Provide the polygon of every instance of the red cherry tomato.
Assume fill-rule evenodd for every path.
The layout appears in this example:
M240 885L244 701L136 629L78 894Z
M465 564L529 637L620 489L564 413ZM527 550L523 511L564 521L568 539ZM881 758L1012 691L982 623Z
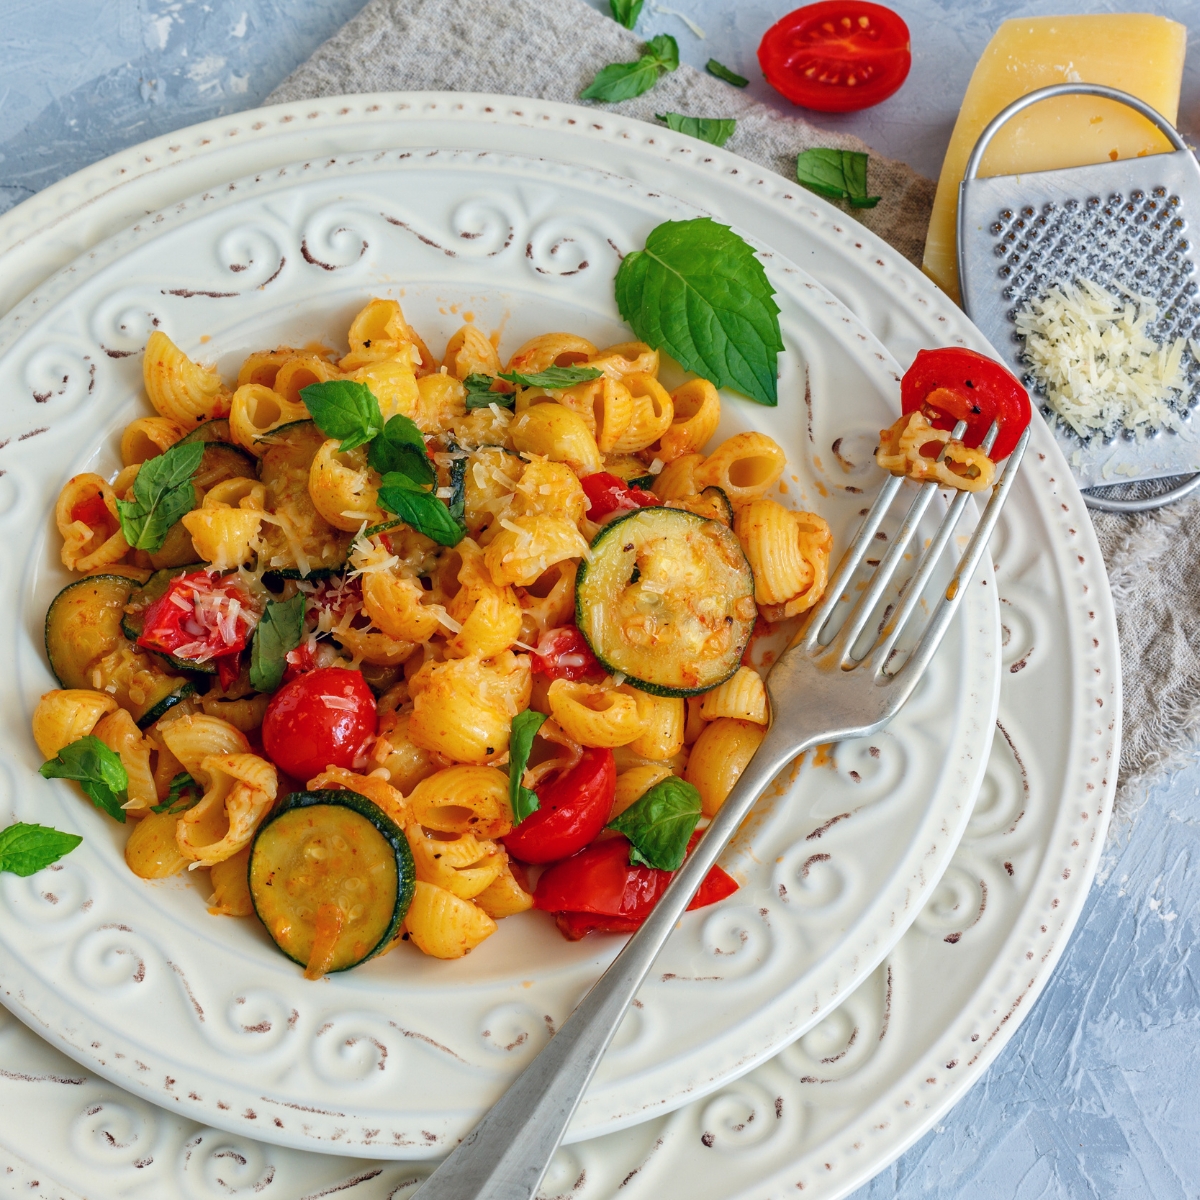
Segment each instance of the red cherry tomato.
M269 703L262 723L262 740L268 756L287 774L302 781L319 774L329 766L352 768L377 729L377 715L374 695L360 672L336 667L328 667L309 671L280 688Z
M581 850L596 838L607 822L615 796L616 773L614 757L610 749L586 748L576 766L537 790L540 807L502 839L507 849L518 859L527 863L548 863L567 858Z
M81 521L93 528L98 526L103 527L115 523L101 494L97 494L87 499L79 502L72 508L70 516L72 521Z
M958 420L967 420L967 429L962 441L969 447L978 447L994 420L999 422L999 431L989 457L996 461L1008 457L1031 418L1031 407L1027 392L1018 380L998 362L974 351L959 346L919 352L901 381L902 412L907 413L920 409L937 429L951 430Z
M175 578L163 595L146 610L143 631L137 640L140 646L195 662L205 662L235 655L245 648L252 626L248 617L256 612L252 599L233 577L212 576L202 570Z
M585 515L593 522L598 522L611 513L618 510L632 510L640 507L662 505L661 499L652 493L626 483L618 477L607 472L597 472L581 477L580 483L590 503Z
M571 858L555 864L542 874L534 894L535 908L557 913L560 930L572 941L593 930L612 932L631 932L640 926L672 879L675 873L640 866L632 867L628 863L629 843L624 837L615 837L591 845ZM709 905L732 894L739 886L721 867L714 866L688 907L694 909ZM695 833L689 843L690 852L700 835Z
M598 678L605 674L577 626L569 625L549 630L540 637L536 650L531 656L532 672L553 679L565 679L574 681L586 678Z
M824 112L856 111L880 103L897 91L907 77L911 64L910 33L901 17L885 6L860 0L827 0L800 8L783 17L765 33L757 54L768 83L794 104Z

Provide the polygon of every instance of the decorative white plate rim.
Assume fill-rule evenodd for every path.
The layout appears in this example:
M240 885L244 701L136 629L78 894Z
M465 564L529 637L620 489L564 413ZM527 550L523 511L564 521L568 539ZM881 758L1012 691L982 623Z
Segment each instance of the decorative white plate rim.
M858 309L901 357L915 348L913 338L950 340L988 348L965 318L894 252L836 211L750 163L650 127L602 113L581 124L578 109L533 100L459 95L418 94L344 97L293 104L214 121L129 150L62 182L0 219L0 241L15 269L7 278L35 282L78 250L55 233L67 216L93 206L93 225L108 233L135 212L173 199L168 179L154 177L164 159L183 154L194 179L206 172L213 184L232 173L221 168L234 137L261 159L279 162L296 154L278 147L296 127L315 148L395 144L424 122L460 120L491 127L497 142L518 143L529 126L560 131L556 146L615 164L626 174L666 180L674 162L698 166L701 155L720 185L743 209L742 223L757 232L762 222L799 220L823 233L841 270L856 276L884 274L914 314L910 328L889 326L858 296ZM1062 719L1071 729L1070 754L1055 777L1070 777L1070 795L1087 795L1094 819L1081 837L1078 819L1061 810L1046 842L1053 843L999 952L976 964L969 995L941 1038L925 1038L921 1050L871 1106L861 1106L781 1174L749 1175L750 1160L742 1156L747 1197L791 1193L800 1173L820 1195L843 1195L903 1150L952 1104L998 1053L1044 984L1080 911L1098 859L1111 804L1119 730L1119 676L1113 615L1098 552L1083 506L1052 443L1039 429L1034 449L1042 465L1030 464L1015 504L1032 505L1076 542L1055 538L1052 557L1058 575L1071 578L1069 602L1077 628L1091 636L1058 651L1072 668L1071 711ZM930 942L929 936L914 928L899 949ZM25 1185L31 1178L14 1153L11 1160ZM1020 689L1029 676L1020 674L1005 687ZM121 193L122 177L140 184ZM1008 666L1013 673L1027 662L1021 657ZM684 1158L712 1161L699 1150ZM1001 578L1010 583L1015 573L1002 567ZM837 289L840 279L825 274L824 280ZM958 945L970 947L970 932Z
M1 419L4 515L13 543L57 487L43 461L90 466L98 433L142 390L138 350L152 325L215 357L327 335L330 315L384 290L399 294L419 329L455 295L501 326L513 347L535 332L526 309L542 294L548 321L573 304L606 312L604 340L621 340L610 281L620 256L660 221L703 211L607 171L468 147L335 156L254 174L151 215L69 265L0 321L0 380L13 396L33 392ZM0 934L0 980L18 1012L84 1065L159 1102L181 1095L188 1114L240 1132L263 1129L282 1144L379 1156L433 1157L464 1134L618 949L614 938L571 948L519 917L463 965L430 969L406 946L380 965L312 987L236 927L182 924L168 892L134 885L104 839L104 821L68 795L58 823L92 830L52 883L0 881L0 898L14 914ZM687 920L667 948L575 1117L569 1140L611 1132L715 1090L807 1031L873 970L914 918L956 846L985 767L999 685L999 616L990 566L977 573L948 642L908 707L870 745L839 747L838 777L806 767L759 804L745 845L728 851L725 866L748 877L744 897ZM729 423L773 431L793 463L782 493L804 505L806 488L844 538L875 479L869 451L895 392L899 369L835 298L776 253L764 249L791 352L781 360L781 408L726 402ZM473 971L519 931L560 958ZM39 653L20 640L15 681L27 698L51 685ZM862 443L853 475L821 470L816 440ZM39 529L25 573L8 583L12 603L53 554ZM18 628L37 627L45 604L68 577L51 572ZM22 819L52 811L41 794L13 807ZM21 736L15 705L4 736ZM483 298L497 285L506 295L499 307ZM18 444L37 435L34 460Z

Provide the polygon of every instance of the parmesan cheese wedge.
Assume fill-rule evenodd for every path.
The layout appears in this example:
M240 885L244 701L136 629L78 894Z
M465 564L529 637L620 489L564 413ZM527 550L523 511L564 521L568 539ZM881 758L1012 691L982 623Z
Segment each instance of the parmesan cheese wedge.
M959 189L967 158L987 123L1012 101L1044 86L1067 82L1095 82L1118 88L1144 100L1174 124L1177 116L1187 35L1185 26L1162 17L1139 14L1115 14L1022 18L1004 22L988 44L970 80L942 168L924 254L923 271L958 302L955 228ZM1171 151L1172 147L1150 123L1129 108L1107 100L1083 96L1067 96L1045 101L1014 117L992 141L981 163L980 177L1064 168Z

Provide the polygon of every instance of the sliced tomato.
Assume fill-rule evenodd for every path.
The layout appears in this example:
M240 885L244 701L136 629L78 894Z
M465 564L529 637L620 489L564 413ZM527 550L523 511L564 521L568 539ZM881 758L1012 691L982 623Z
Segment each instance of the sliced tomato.
M556 679L577 680L602 677L605 673L576 625L568 625L549 630L540 637L535 652L530 656L533 673Z
M598 522L613 512L663 504L661 499L652 493L631 485L613 474L606 472L597 472L581 477L580 483L590 503L585 515L593 522Z
M76 504L71 511L71 521L82 521L90 527L106 526L114 522L102 495L97 494Z
M936 428L950 431L960 419L968 423L963 443L972 449L979 446L994 420L999 423L999 431L990 455L996 461L1008 457L1031 418L1031 407L1027 392L1017 378L995 360L963 346L920 351L901 380L901 409L906 414L919 409Z
M217 668L219 684L223 690L228 690L238 679L240 672L241 652L232 653L218 656L213 660Z
M559 927L569 939L576 940L592 930L614 932L632 932L644 921L674 876L674 872L629 865L629 842L622 836L591 844L573 857L555 864L542 874L534 894L535 907L558 914ZM739 888L735 881L718 866L714 866L688 907L694 909L710 905L732 894ZM689 843L689 853L701 835L696 832Z
M502 839L509 852L522 862L540 864L565 859L581 850L597 837L607 822L615 798L616 771L613 753L610 749L587 748L575 766L548 783L538 786L539 808Z
M173 580L162 596L146 610L142 635L138 639L138 645L187 661L201 663L238 655L245 647L259 616L255 602L234 576L214 576L203 570L180 576Z
M270 758L287 774L303 782L331 766L354 768L377 731L376 698L360 672L343 668L327 667L312 670L285 684L274 694L267 708L262 725L263 744Z
M757 55L767 80L776 90L797 105L824 112L856 111L879 103L894 94L905 81L911 66L910 32L900 15L879 4L852 0L827 0L794 10L771 27L764 36Z

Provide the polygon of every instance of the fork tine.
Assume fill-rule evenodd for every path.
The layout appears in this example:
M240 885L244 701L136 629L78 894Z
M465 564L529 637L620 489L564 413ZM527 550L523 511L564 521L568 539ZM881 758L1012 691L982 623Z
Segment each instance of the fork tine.
M810 618L805 634L803 645L811 653L818 645L820 636L839 602L843 588L860 565L873 538L904 481L900 476L889 475L861 524L851 545L846 552L833 576L828 583L823 597Z
M910 675L914 686L931 660L956 613L984 553L1005 501L1014 483L1031 434L1031 427L1027 426L1007 461L1001 478L994 488L988 503L955 570L953 577L937 606L917 646L891 678L896 680L902 675ZM885 674L888 658L880 653L881 647L872 656L872 665L878 674ZM906 689L900 689L902 702Z
M903 600L899 609L885 625L886 633L883 642L874 649L879 662L886 664L908 621L919 603L924 589L938 562L945 547L954 533L972 493L959 490L952 501L930 544L923 553L916 570L904 586ZM990 453L999 432L999 424L993 421L980 446L984 453Z

